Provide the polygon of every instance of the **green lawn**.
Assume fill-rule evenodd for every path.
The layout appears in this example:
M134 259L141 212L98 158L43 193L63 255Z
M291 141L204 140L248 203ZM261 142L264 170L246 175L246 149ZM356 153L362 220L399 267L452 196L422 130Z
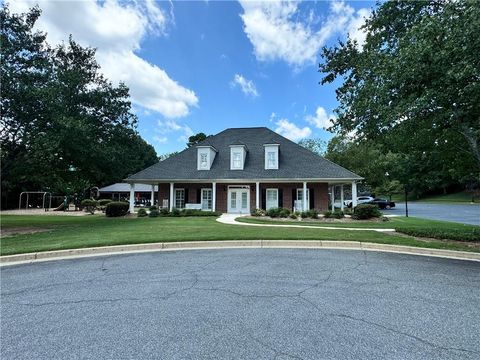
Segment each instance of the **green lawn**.
M417 199L412 195L409 196L408 201L420 202L433 203L437 203L456 204L454 203L462 204L471 203L472 195L464 191L451 194L428 196ZM399 203L404 203L405 199L403 194L396 194L392 196L392 201ZM480 205L480 198L476 197L474 203ZM380 195L377 197L388 199L389 197L384 195Z
M263 239L276 240L345 240L407 245L458 250L479 251L464 244L439 241L426 242L407 237L370 231L350 231L314 229L252 227L222 224L217 222L212 217L170 218L107 218L100 215L75 217L65 216L30 216L4 215L1 219L2 229L20 228L24 227L49 229L49 231L30 234L20 234L0 239L0 251L2 255L42 251L88 247L168 241L186 241L247 240Z
M384 222L372 221L365 221L353 223L336 223L312 221L290 221L286 223L282 221L262 218L241 218L237 220L241 222L263 224L271 224L273 222L280 225L286 225L290 224L314 226L323 226L343 228L345 227L360 228L380 228L378 229L392 228L399 232L411 235L425 237L432 237L442 239L447 239L465 241L480 242L480 226L470 225L452 222L430 220L411 217L393 217L388 221Z

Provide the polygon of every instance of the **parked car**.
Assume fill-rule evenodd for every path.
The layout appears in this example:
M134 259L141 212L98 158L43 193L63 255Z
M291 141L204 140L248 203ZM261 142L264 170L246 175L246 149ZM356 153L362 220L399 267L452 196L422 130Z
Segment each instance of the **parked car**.
M376 198L366 203L376 205L380 208L378 209L387 209L387 210L395 207L395 203L392 201L387 200L385 199Z
M370 202L374 200L374 198L370 196L359 196L361 197L357 197L357 205L359 204L366 203ZM344 205L350 208L351 206L352 208L352 200L346 200L345 202L344 200Z

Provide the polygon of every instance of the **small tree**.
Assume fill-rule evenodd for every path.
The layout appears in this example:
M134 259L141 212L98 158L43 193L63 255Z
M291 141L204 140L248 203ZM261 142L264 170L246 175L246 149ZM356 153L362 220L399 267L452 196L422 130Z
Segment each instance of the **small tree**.
M93 199L85 199L81 201L81 205L86 212L88 212L93 215L96 209L98 204L96 203L98 202Z

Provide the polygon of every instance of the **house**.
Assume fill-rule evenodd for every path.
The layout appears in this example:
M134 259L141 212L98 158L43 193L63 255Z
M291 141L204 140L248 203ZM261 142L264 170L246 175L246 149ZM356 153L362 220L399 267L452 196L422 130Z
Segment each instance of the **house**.
M340 186L343 199L343 185L351 185L354 203L357 197L357 183L361 177L342 167L325 159L265 127L254 127L250 128L229 128L179 153L128 177L125 181L130 184L130 211L133 212L134 187L136 183L158 185L158 203L160 207L177 208L192 208L233 213L249 213L256 208L268 209L275 207L282 207L298 210L316 209L320 211L328 209L329 202L334 204L334 194L333 187Z

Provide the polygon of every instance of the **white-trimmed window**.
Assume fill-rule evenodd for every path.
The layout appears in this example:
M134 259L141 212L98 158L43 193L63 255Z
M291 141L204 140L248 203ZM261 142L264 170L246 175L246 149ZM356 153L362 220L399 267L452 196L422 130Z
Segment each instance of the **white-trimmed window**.
M200 156L200 167L204 169L208 168L208 154L206 153L201 153Z
M279 168L279 145L277 144L264 144L265 168L266 170L277 169Z
M235 169L241 169L242 167L242 154L239 152L233 152L232 155L232 168Z
M175 200L174 205L175 203L175 208L180 209L186 208L185 207L185 190L183 189L175 189Z
M212 210L212 198L213 200L212 193L212 189L208 188L205 188L201 190L201 200L202 210Z
M266 210L268 210L272 208L277 208L278 206L278 189L266 189Z
M297 188L296 191L297 197L296 195L296 200L302 202L303 202L303 188ZM308 211L309 209L310 204L309 197L309 190L307 187L306 198L306 207ZM303 205L301 208L303 209Z
M277 159L276 157L277 153L273 151L269 151L268 153L267 151L267 166L270 170L271 169L277 168Z

